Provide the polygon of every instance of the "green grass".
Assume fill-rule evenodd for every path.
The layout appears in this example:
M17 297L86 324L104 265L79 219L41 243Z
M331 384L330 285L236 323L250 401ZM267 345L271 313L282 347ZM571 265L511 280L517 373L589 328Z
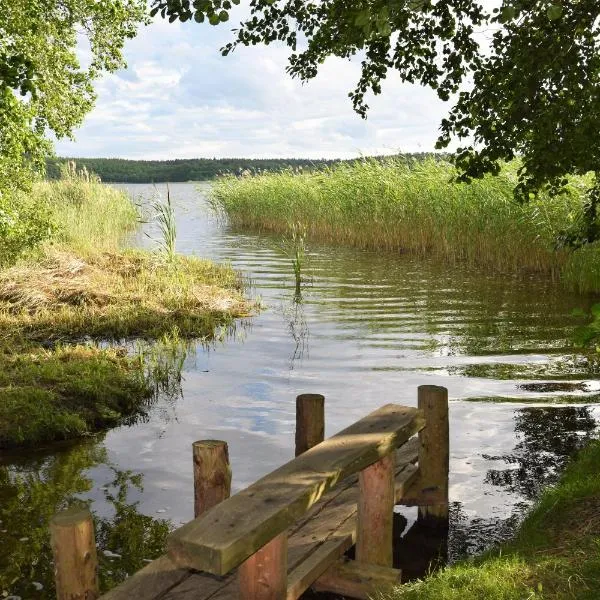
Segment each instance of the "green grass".
M140 413L142 401L152 395L151 388L138 359L118 349L101 349L91 346L78 345L44 349L38 346L9 344L3 347L0 353L0 449L43 443L77 437L121 423L128 417Z
M600 291L600 251L596 246L574 252L568 248L557 249L557 241L565 232L573 230L580 221L586 182L584 178L573 179L564 195L553 198L542 197L527 204L515 203L513 194L516 178L516 164L507 165L498 177L489 176L469 184L453 183L454 169L447 163L427 160L410 165L395 159L383 162L367 160L351 165L344 165L306 174L281 173L239 178L227 177L216 183L212 197L215 207L226 214L232 225L285 234L291 224L300 223L312 238L359 247L437 257L452 262L462 262L504 272L541 273L554 278L562 277L568 285L582 291Z
M596 600L600 592L600 463L600 441L594 441L570 464L557 485L546 490L538 504L528 515L514 539L500 548L475 559L462 562L435 573L423 580L398 587L394 592L383 596L386 600L566 600Z
M231 326L236 317L247 315L251 306L243 298L241 281L231 267L173 253L175 232L172 226L169 246L159 253L122 248L125 236L140 222L139 210L124 192L100 184L96 178L69 166L62 181L36 184L32 192L36 205L45 207L53 235L40 246L31 248L17 263L0 270L0 447L25 446L81 436L119 424L145 409L149 397L160 392L166 393L179 376L187 339L211 339L224 328ZM134 338L147 340L133 354L118 343ZM111 349L101 344L109 339L115 344Z

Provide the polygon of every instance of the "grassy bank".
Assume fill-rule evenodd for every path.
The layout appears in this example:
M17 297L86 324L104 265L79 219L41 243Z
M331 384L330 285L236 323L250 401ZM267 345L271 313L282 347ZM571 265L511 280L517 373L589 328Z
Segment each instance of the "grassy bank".
M487 177L468 185L452 182L453 168L447 163L428 160L410 165L391 159L386 162L366 161L352 165L343 165L308 174L267 174L251 177L222 179L215 186L213 196L214 205L225 213L233 225L280 233L287 232L292 225L300 223L313 238L365 248L434 256L453 262L463 262L505 272L538 273L561 278L570 286L581 291L600 291L600 247L591 247L579 252L557 247L557 240L577 227L581 217L585 186L584 179L573 180L567 193L552 199L544 198L522 205L513 200L513 191L516 181L516 165L508 165L498 177Z
M385 600L570 600L596 600L600 595L600 468L600 441L595 441L582 451L566 470L556 486L547 490L535 508L530 512L513 541L494 551L470 561L466 561L444 569L421 581L399 587L391 594L386 595Z
M235 317L248 314L249 306L243 297L239 279L230 267L217 265L197 258L120 248L123 236L139 223L138 209L124 192L102 185L92 176L69 169L64 180L36 185L27 201L37 208L38 244L18 245L20 258L4 255L0 275L0 448L36 444L75 437L115 425L143 410L149 397L171 375L152 349L134 356L117 343L137 337L155 341L176 332L176 338L212 338L216 329L230 325ZM98 343L113 340L113 348ZM15 228L12 238L17 239L20 231ZM161 365L154 370L151 361ZM27 231L27 221L20 230Z

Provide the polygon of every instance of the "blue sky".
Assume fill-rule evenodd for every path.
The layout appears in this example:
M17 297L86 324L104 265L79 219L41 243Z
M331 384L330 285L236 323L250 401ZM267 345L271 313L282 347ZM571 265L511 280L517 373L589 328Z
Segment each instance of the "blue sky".
M434 91L403 84L391 75L384 83L382 95L369 100L371 109L366 122L354 113L347 95L359 77L359 61L332 59L325 62L318 77L304 85L284 73L289 49L282 46L240 48L228 57L220 57L219 48L231 38L231 21L224 26L172 23L157 19L126 45L125 52L128 67L97 82L98 101L95 108L75 135L75 141L63 140L56 144L56 152L61 156L114 157L157 159L199 157L352 157L364 154L387 154L402 151L429 151L433 149L440 120L449 107L437 99Z

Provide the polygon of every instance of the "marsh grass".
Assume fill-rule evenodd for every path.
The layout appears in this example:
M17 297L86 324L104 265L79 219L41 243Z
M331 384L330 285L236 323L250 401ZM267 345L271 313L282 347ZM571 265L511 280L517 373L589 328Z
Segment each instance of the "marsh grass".
M55 227L53 237L28 257L0 271L0 447L28 445L76 437L122 423L144 411L149 397L173 392L181 382L181 370L190 338L208 341L232 325L235 317L247 315L251 307L242 296L242 282L231 268L200 259L174 254L174 222L165 222L173 236L164 252L156 253L122 248L125 237L139 222L139 210L124 192L102 185L96 178L70 164L62 181L38 184L32 193L48 210ZM132 353L131 340L146 340ZM173 218L169 196L165 219Z
M100 348L88 345L74 345L45 348L39 345L24 343L15 344L13 340L3 340L0 346L0 448L37 444L82 436L101 429L119 424L143 411L144 403L152 394L149 382L140 368L137 359L128 355L122 348Z
M212 204L227 216L232 225L263 231L285 233L291 223L303 223L309 237L363 248L437 257L453 263L461 262L502 272L541 273L554 278L562 277L571 286L583 291L600 291L600 248L592 247L577 252L559 246L558 240L581 223L586 185L585 178L572 179L564 195L553 198L542 197L521 205L513 199L517 165L506 165L498 177L489 176L469 184L456 183L454 167L441 161L427 160L410 164L390 158L387 162L366 160L350 165L340 165L322 171L300 174L288 172L241 178L224 178L214 186Z
M119 248L126 234L134 229L140 222L139 208L135 205L124 191L102 184L98 178L84 170L78 170L73 163L69 163L63 171L63 178L57 181L36 183L31 194L48 207L55 232L51 244L69 248L73 252L86 255L106 251L114 251Z
M600 460L600 441L594 441L569 465L557 485L546 490L539 502L526 518L514 540L477 558L461 562L433 574L421 581L400 586L393 593L380 596L379 600L537 600L596 600L600 589L600 471L598 467Z
M291 264L294 275L296 296L301 294L303 279L303 272L306 266L306 258L307 254L306 241L306 228L300 223L292 223L288 228L287 234L283 239L281 246L286 255L291 259Z
M176 238L176 226L175 215L171 200L170 191L167 184L166 201L162 202L159 197L152 203L152 208L154 212L154 219L157 224L161 238L158 242L159 248L169 261L173 261L175 256Z

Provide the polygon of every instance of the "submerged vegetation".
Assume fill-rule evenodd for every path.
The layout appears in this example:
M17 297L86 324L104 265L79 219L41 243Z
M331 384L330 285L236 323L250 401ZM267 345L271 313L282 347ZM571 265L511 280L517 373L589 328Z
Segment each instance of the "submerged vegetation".
M311 237L358 247L410 253L486 267L493 270L526 274L538 273L557 278L578 291L600 291L600 249L593 244L574 251L565 241L576 236L584 221L587 181L583 178L573 178L563 194L553 197L542 196L522 205L514 200L514 189L518 179L516 164L506 165L499 176L488 176L468 184L455 182L456 170L446 162L428 160L411 163L391 159L387 161L366 160L349 165L341 165L314 173L296 174L290 172L241 178L225 178L214 185L213 202L218 209L224 211L233 225L265 231L285 233L291 223L301 223Z
M35 185L29 201L45 209L39 213L45 218L43 233L32 243L25 220L21 257L18 261L14 252L2 254L4 269L0 271L0 447L11 447L75 437L124 422L127 418L144 411L145 401L175 378L172 367L157 358L150 342L137 347L137 353L118 345L121 340L140 338L165 345L170 339L212 338L216 330L231 324L235 316L247 315L249 308L242 295L241 283L233 269L193 257L179 256L174 253L175 233L172 207L169 201L162 214L166 218L163 242L157 253L120 248L122 237L140 221L139 210L124 192L102 185L97 178L69 164L61 181ZM17 240L19 231L15 229L11 235ZM107 340L117 344L113 348L106 345Z
M526 518L514 540L493 551L468 561L464 561L433 574L421 581L400 586L389 596L390 600L516 600L530 599L534 600L596 599L600 588L600 473L597 466L600 460L600 441L593 441L568 467L557 485L544 491L540 501Z

